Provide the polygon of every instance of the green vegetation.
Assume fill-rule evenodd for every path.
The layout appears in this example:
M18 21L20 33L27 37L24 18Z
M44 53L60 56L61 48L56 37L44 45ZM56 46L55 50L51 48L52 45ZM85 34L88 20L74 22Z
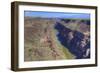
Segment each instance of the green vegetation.
M61 45L59 41L58 42L56 35L54 34L58 32L55 30L54 31L53 36L55 40L54 40L58 47L58 49L62 50L62 51L64 54L65 55L65 59L74 59L76 57L70 52L69 52L68 48L65 47Z

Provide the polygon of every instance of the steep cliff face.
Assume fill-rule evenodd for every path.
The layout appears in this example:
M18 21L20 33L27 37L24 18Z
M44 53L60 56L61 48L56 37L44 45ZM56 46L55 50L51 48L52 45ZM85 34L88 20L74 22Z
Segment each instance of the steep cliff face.
M72 21L70 22L71 21L65 22L67 23L61 21L56 23L55 29L57 29L59 33L57 35L58 38L62 45L63 45L68 48L71 53L75 55L77 59L85 58L89 58L90 56L90 52L87 53L87 51L90 51L90 28L89 24L83 23L85 22L75 20L73 23Z

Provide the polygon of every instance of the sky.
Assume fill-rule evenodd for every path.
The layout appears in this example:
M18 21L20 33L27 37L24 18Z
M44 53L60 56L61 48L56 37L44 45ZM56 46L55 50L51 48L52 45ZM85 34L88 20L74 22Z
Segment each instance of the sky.
M49 18L67 18L80 19L90 19L90 14L84 13L75 13L61 12L50 12L36 11L24 11L24 16L35 17Z

